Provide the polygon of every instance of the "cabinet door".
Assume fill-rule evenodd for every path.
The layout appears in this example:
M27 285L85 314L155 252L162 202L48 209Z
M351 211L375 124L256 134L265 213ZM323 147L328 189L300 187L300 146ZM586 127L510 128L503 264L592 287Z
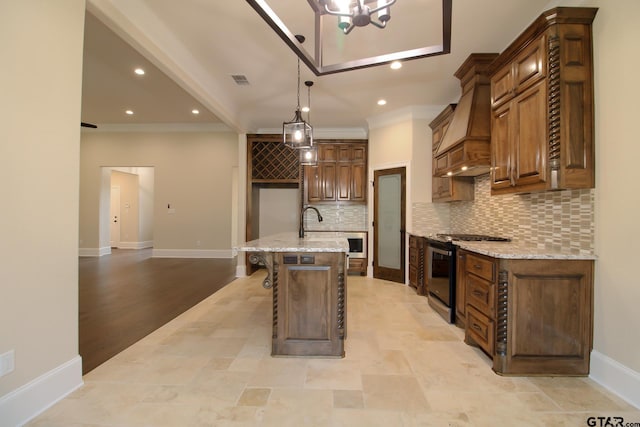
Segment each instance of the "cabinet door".
M331 144L325 144L323 143L318 145L318 151L319 149L318 158L321 161L335 161L337 157L336 146Z
M547 153L546 104L546 89L545 82L543 81L529 89L514 99L512 108L514 113L513 117L515 128L513 136L515 140L514 161L512 172L515 186L531 185L540 183L542 189L546 180Z
M363 144L354 144L352 147L352 161L356 162L360 162L364 163L366 160L366 146Z
M492 119L491 134L491 148L492 156L491 183L492 189L508 188L511 184L511 177L510 173L511 167L511 160L510 156L512 140L511 123L512 112L510 102L494 112Z
M305 182L307 198L308 202L317 202L322 200L322 185L321 168L317 165L312 166L305 166Z
M350 200L357 202L365 202L367 193L367 181L366 177L367 171L364 163L356 163L351 165L351 187Z
M350 145L338 145L337 148L337 161L342 162L350 162L352 159L352 150Z
M341 201L350 201L351 179L351 163L337 163L337 181L336 196L336 200Z
M320 163L321 173L321 182L322 192L321 197L323 201L332 201L336 200L336 162L330 162L328 163Z

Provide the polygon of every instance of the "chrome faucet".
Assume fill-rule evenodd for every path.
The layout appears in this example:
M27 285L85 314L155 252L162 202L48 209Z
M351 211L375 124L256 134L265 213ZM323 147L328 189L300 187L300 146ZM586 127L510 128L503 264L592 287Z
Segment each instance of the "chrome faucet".
M302 208L300 215L299 232L299 236L300 238L304 238L305 234L304 227L304 215L307 210L311 209L315 211L317 215L318 221L321 222L323 221L323 218L317 208L316 208L312 206L307 206Z

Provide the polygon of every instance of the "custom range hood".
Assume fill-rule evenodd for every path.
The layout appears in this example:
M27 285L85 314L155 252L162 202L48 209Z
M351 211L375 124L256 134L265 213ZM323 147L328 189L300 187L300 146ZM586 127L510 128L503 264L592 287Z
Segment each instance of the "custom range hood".
M451 122L434 154L434 176L442 177L451 176L477 176L490 172L490 135L491 119L490 80L488 74L489 66L499 54L495 53L474 53L467 58L454 75L461 81L462 95L457 105Z

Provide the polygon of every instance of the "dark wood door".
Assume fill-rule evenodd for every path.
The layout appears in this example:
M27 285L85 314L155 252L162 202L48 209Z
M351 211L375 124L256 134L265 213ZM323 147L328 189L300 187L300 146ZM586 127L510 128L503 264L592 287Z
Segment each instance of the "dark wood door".
M406 183L406 169L403 167L374 171L374 277L381 279L405 283L405 249Z

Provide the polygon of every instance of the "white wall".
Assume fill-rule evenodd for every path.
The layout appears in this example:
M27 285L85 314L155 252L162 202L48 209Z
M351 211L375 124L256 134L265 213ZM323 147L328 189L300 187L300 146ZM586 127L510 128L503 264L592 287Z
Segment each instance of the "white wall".
M34 0L0 2L0 122L0 169L2 217L0 229L0 353L15 351L15 371L0 378L0 425L15 425L81 384L81 364L78 352L78 207L80 124L84 0L33 1ZM38 394L33 394L33 389L45 384Z

